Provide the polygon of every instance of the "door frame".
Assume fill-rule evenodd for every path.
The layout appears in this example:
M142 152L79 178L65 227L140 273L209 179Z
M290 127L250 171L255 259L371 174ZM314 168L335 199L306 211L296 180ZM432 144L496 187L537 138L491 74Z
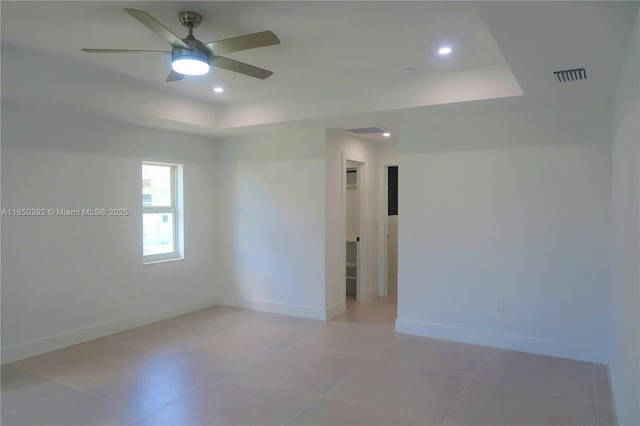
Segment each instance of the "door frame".
M378 255L379 261L379 267L378 292L379 296L384 296L388 295L388 274L387 276L388 266L387 262L388 260L388 199L388 171L389 167L399 167L397 162L383 162L380 166L380 176L379 187L382 191L379 198L380 202L379 212L380 212L378 228L382 230L379 237L379 251Z
M357 245L357 259L356 274L357 278L356 293L357 302L363 303L367 301L368 295L366 273L366 250L368 239L366 228L367 210L365 200L365 193L366 189L365 180L367 169L366 163L355 158L346 153L342 152L342 178L341 176L342 214L341 232L342 238L342 265L341 274L342 278L341 291L341 299L343 304L346 304L346 252L347 230L347 184L346 175L348 169L357 169L357 189L359 197L360 210L359 235L360 240ZM348 166L349 162L358 164L354 166Z

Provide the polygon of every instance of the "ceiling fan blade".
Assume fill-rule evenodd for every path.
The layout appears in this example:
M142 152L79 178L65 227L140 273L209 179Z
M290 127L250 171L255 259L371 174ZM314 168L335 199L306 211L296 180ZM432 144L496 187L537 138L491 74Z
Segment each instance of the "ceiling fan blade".
M235 37L234 37L205 44L215 55L232 52L267 46L278 44L280 44L280 41L274 33L270 31L265 31L256 33Z
M214 66L225 69L252 77L260 79L265 79L271 76L274 72L264 69L248 64L230 59L225 57L219 56L215 56L211 59Z
M167 51L145 50L141 50L119 49L84 49L83 47L82 51L88 53L159 53L168 54L172 52Z
M184 78L184 75L176 72L172 69L167 77L166 82L180 81L181 80Z
M134 9L124 8L124 10L139 21L148 28L161 37L171 45L177 47L189 49L190 47L177 36L162 24L146 12L144 11Z

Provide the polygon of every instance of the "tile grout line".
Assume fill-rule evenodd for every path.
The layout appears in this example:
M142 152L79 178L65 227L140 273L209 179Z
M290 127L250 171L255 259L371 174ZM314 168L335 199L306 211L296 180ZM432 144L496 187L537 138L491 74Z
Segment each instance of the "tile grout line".
M71 385L60 381L52 377L41 375L39 376L69 389L62 391L55 392L50 395L36 399L25 404L2 412L2 414L5 414L24 409L29 407L35 404L52 398L55 396L66 393L70 393L72 391L79 392L102 401L113 407L118 407L121 405L115 402L114 402Z
M471 382L475 377L478 370L481 364L485 358L486 352L489 350L485 349L483 352L481 357L476 367L466 383L449 408L448 412L440 423L441 425L445 423L448 418L451 414L455 405L458 401Z
M386 361L382 361L374 355L365 356L351 352L347 350L342 350L338 348L330 347L325 347L321 344L308 341L305 342L304 339L298 343L310 347L318 348L319 349L336 354L348 356L356 358L363 360L377 362L388 362ZM393 343L390 343L389 346L384 346L379 354L381 354L385 351L393 346Z
M361 361L395 365L405 368L446 376L461 377L456 374L451 374L437 369L423 368L407 363L380 359L376 356L365 356L334 348L327 348L323 345L304 340L307 332L295 336L271 355L278 356L296 346L300 345L331 353L347 356ZM445 416L440 424L444 424L452 415L456 403L460 401L462 395L474 380L505 385L528 390L540 394L545 394L556 398L579 399L574 393L570 396L557 394L540 389L531 388L522 384L507 383L479 375L481 363L491 355L491 348L483 348L476 366L468 377L462 388L454 398ZM104 401L113 406L121 406L122 404L92 393L60 380L22 367L16 367L26 372L49 380L65 387L64 389L21 406L7 410L2 414L27 407L37 402L49 399L56 395L74 390ZM323 398L330 398L367 409L367 404L362 405L330 394L336 387L345 382L358 372L366 367L359 364L355 369L349 372L323 393L317 393L316 398L311 401L309 405L286 420L290 422L310 409ZM595 364L591 363L592 370L591 374L592 382L591 390L594 397L592 405L592 415L595 415L594 425L600 425L597 374ZM184 394L162 405L134 421L140 421L154 415L155 413L185 396ZM139 346L121 341L115 341L116 345L124 348L139 349ZM225 331L232 335L252 326L246 323L237 330ZM372 335L381 330L376 330L366 327L361 328L354 324L359 331L367 329ZM381 355L395 344L390 342L388 346L382 345ZM234 373L228 373L220 381L234 377ZM193 362L199 367L207 367L198 361ZM219 329L215 334L223 332ZM398 337L398 332L393 334ZM588 371L584 372L588 375Z
M467 375L464 374L454 373L441 369L430 367L425 367L419 366L413 363L405 361L393 361L382 359L377 358L372 361L382 362L407 368L423 372L438 375L442 375L462 379L467 379ZM472 375L474 374L477 367L475 367ZM484 354L485 349L481 350ZM481 354L481 361L483 357Z
M288 425L299 416L305 413L311 409L317 402L321 400L324 396L323 394L318 394L317 398L312 401L307 407L299 411L283 422L282 425Z
M348 400L335 395L329 394L341 384L346 382L348 380L354 375L360 371L366 370L367 366L365 366L358 364L352 371L346 374L342 380L340 380L332 386L314 402L314 406L321 398L326 398L335 400L354 406L359 407L363 409L371 409L378 410L374 406L373 408L365 404L360 404L353 401ZM393 363L350 355L351 356L357 359L377 363L382 363L386 364L393 365ZM412 421L410 417L398 416L398 417L408 421ZM309 407L306 411L312 407Z
M80 392L108 403L110 405L114 406L118 406L118 404L114 402L99 396L78 388L72 385L59 380L57 378L26 369L19 367L18 368L32 375L52 382L67 388L67 390L54 392L50 395L36 399L25 404L2 412L5 413L9 412L33 405L34 403L49 399L56 395L69 392L73 390L74 391Z
M349 372L340 380L339 380L322 394L322 396L330 397L336 399L341 399L332 397L334 396L329 396L329 393L341 384L345 382L358 372L367 368L367 365L361 365L370 362L375 361L367 358L354 355L346 354L352 357L357 360L356 366L353 370ZM337 354L346 355L339 352L333 352Z
M488 377L476 377L477 369L473 374L475 379L486 383L497 384L497 385L508 386L520 389L529 391L535 393L561 399L567 399L575 401L582 401L584 402L582 398L573 394L569 395L569 394L558 393L551 391L528 386L529 385L518 383L513 383L492 378ZM497 349L495 348L486 347L485 352ZM594 363L592 369L594 368ZM484 353L483 358L484 360Z
M381 413L384 412L376 407L373 407L367 404L364 404L348 400L335 395L323 394L322 398L330 399L342 402L352 406L354 406L364 410L373 410L377 412ZM403 414L399 414L393 413L392 416L409 422L416 423L410 416L406 416Z
M2 411L2 415L6 415L7 413L11 413L15 411L19 411L23 409L31 406L37 403L51 398L60 394L69 392L74 389L69 387L70 388L63 391L62 390L58 391L46 396L40 397L31 401L25 403L21 405ZM59 384L59 382L55 382ZM69 386L63 385L67 387Z
M522 384L517 384L501 381L500 380L483 377L476 377L476 380L480 381L485 383L494 384L516 388L522 390L524 390L541 395L544 395L558 399L566 399L581 402L585 402L582 398L572 395L560 394L541 389L533 388L529 386Z
M56 379L57 378L47 377L51 380L55 382L68 387L73 390L77 391L101 400L106 402L109 404L117 407L120 405L116 403L100 396L94 394L82 389L78 388L77 387L63 382Z
M72 385L59 380L56 378L44 375L38 374L37 375L49 380L62 386L69 388L70 389L63 391L65 392L76 391L100 400L105 402L111 406L117 408L123 407L123 404L115 402ZM156 411L182 398L185 394L182 394L177 397L159 407L151 412L147 415L144 415L135 420L134 419L134 423L140 421L148 417ZM62 392L62 391L53 394L49 396L30 402L24 406L29 406L36 402L48 399ZM7 411L12 411L22 407L17 407L13 409Z

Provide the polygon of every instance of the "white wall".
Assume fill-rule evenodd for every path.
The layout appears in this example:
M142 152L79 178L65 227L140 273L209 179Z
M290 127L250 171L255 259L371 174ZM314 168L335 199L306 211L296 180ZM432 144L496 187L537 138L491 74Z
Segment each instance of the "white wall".
M639 78L640 74L639 18L637 18L626 61L622 71L614 107L615 133L612 157L612 220L613 242L611 262L611 287L610 372L619 424L626 425L640 425L640 289L640 193L639 174L640 114Z
M384 165L398 165L398 143L381 143L379 149L380 163ZM383 177L386 179L386 176Z
M157 131L135 127L77 111L26 108L2 103L2 208L128 208L131 213L126 217L2 217L2 361L7 362L214 304L214 226L212 180L213 150L211 140L168 131ZM185 260L143 266L142 251L141 184L141 160L176 162L184 164L184 196Z
M325 129L291 129L268 131L259 135L234 137L218 144L217 149L218 236L217 257L220 262L220 299L223 304L304 317L325 319Z
M399 312L396 329L402 332L597 362L605 362L608 307L610 147L610 104L586 106L556 106L535 110L511 106L500 111L423 118L402 123L399 136L400 159L399 178Z
M344 178L347 159L365 164L360 167L359 177L364 188L364 219L365 235L361 236L361 242L359 249L363 255L360 265L364 272L358 271L358 283L363 282L366 289L365 293L358 291L366 300L377 295L377 245L378 237L377 233L378 161L378 145L374 142L364 141L338 129L327 129L326 134L326 282L327 316L334 316L345 310L344 280L345 234L346 225L343 210Z

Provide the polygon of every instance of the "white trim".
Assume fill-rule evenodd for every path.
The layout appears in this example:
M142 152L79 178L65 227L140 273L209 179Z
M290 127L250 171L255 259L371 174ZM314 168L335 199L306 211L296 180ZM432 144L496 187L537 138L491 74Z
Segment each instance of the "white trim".
M340 161L341 167L340 191L341 197L341 215L342 219L340 226L344 242L341 243L342 259L341 275L340 294L340 300L339 304L346 304L346 195L347 197L346 188L346 165L347 161L345 157L345 153L341 151L341 157Z
M172 260L179 260L184 258L179 255L177 251L172 252L164 253L149 255L143 255L143 264L146 265L154 264Z
M346 303L342 302L329 306L326 310L325 318L328 320L335 317L340 315L346 312Z
M531 336L520 335L502 332L455 326L446 324L430 323L398 318L395 322L395 332L479 345L524 352L598 363L606 363L607 361L603 355L594 353L589 344L581 345L565 341L544 339Z
M20 360L26 358L109 335L176 316L215 306L215 300L206 300L176 308L172 308L128 316L47 336L8 346L2 348L2 364Z
M378 219L378 227L381 231L378 236L378 295L382 297L387 296L387 243L388 236L387 223L387 203L388 192L387 188L388 184L388 179L384 179L388 166L381 162L379 169L378 187L380 188L379 197L379 203L378 210L379 214Z
M379 186L382 191L380 198L381 203L379 207L380 214L378 227L383 231L379 237L379 251L378 255L379 262L378 293L381 296L386 296L388 293L388 263L387 265L388 255L387 251L388 245L388 167L398 167L398 163L388 163L383 161L380 166L380 173Z
M151 265L161 263L171 262L178 261L183 261L184 259L184 257L170 257L172 258L161 259L153 261L145 261L142 266L147 265Z
M360 212L359 225L360 229L359 236L359 240L356 244L357 250L357 300L362 303L367 302L368 300L366 269L367 269L367 250L368 236L366 231L367 225L367 213L365 194L365 187L364 183L366 179L367 170L365 162L358 162L357 173L357 187L359 202L359 214ZM346 214L345 216L345 236L346 234ZM353 162L355 160L347 160ZM346 263L345 268L346 271Z
M241 308L259 311L279 314L311 319L322 320L326 320L326 310L321 307L316 307L286 303L263 299L258 299L240 298L233 296L224 296L219 298L219 304L228 306Z
M184 235L185 237L184 224L184 171L184 166L181 164L176 164L176 174L175 178L176 186L176 200L175 198L176 206L176 249L178 252L178 258L183 258L186 256L185 252Z
M367 213L365 193L366 188L364 184L367 167L366 162L357 159L358 155L351 155L343 151L341 154L341 163L342 167L341 174L342 216L341 227L343 258L342 264L341 303L346 303L346 263L347 219L347 193L346 174L348 169L357 169L357 189L359 198L360 210L360 228L359 237L360 241L357 244L357 286L356 295L358 302L365 302L368 300L366 272L366 251L368 236L366 230L366 218ZM347 167L347 162L357 163L357 167Z
M172 215L173 247L173 251L164 253L144 255L144 239L143 242L143 264L153 264L169 260L176 260L184 258L183 245L183 201L182 193L183 189L182 180L182 164L162 163L147 161L142 161L142 165L168 167L170 170L171 205L167 206L142 206L142 219L143 223L145 214L161 214L166 213Z

